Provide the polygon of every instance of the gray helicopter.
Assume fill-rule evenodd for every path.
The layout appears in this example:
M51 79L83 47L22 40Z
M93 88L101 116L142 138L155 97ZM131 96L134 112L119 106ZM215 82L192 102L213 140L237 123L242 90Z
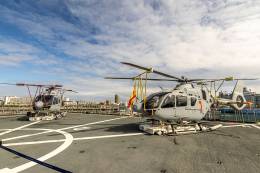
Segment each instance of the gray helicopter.
M71 92L77 92L69 89L64 89L62 85L48 85L36 84L18 83L14 84L6 83L0 83L2 84L13 85L26 87L28 90L29 95L31 100L32 110L32 111L27 112L27 117L29 121L50 120L58 119L64 117L66 114L66 112L63 112L61 109L64 93L68 91ZM34 94L33 96L30 87L35 87L36 89Z
M185 133L217 129L220 125L208 128L209 127L202 126L200 122L211 109L224 105L229 106L237 110L241 110L248 104L243 94L243 88L239 83L240 80L257 80L255 79L236 79L232 77L229 77L221 79L190 79L183 77L178 77L155 70L153 68L149 68L126 62L121 62L123 64L143 70L147 73L154 73L168 78L169 79L147 78L143 79L142 77L143 73L134 77L106 77L106 79L123 79L138 80L161 81L173 81L178 83L175 88L168 90L164 90L152 94L140 101L136 101L133 105L133 110L147 117L148 116L150 121L140 125L140 129L151 134ZM230 99L222 98L218 97L218 92L225 81L236 81L236 84L234 88ZM216 90L216 82L221 82L218 86Z

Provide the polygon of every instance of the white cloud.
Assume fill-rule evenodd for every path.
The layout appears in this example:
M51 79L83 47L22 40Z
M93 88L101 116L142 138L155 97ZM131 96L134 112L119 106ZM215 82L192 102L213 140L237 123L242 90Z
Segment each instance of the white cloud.
M71 22L57 16L48 16L33 12L22 13L6 8L0 8L7 13L6 18L28 33L46 44L51 45L54 50L63 53L75 59L70 61L62 60L52 55L50 59L56 66L49 71L59 71L67 84L81 91L82 96L90 97L97 95L101 95L105 98L117 92L125 96L130 92L129 82L104 81L101 76L111 76L109 75L128 76L135 74L131 68L120 66L119 61L128 61L147 66L155 66L160 70L168 73L180 75L184 74L193 77L222 77L228 75L234 75L238 77L260 77L260 73L258 69L260 65L260 50L258 46L260 42L260 2L256 0L228 0L224 1L200 0L196 1L184 0L152 0L131 0L127 1L105 0L74 1L70 0L65 3L70 15L77 21ZM260 92L259 82L252 83L248 82L247 84ZM33 49L25 46L25 56ZM12 52L4 42L5 50ZM17 58L12 61L20 61L24 58ZM4 59L13 60L8 57Z

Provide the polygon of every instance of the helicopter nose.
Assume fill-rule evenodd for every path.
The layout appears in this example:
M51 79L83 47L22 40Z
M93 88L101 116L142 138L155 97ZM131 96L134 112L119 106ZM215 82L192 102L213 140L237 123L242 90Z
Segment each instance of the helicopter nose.
M42 101L39 101L35 102L35 108L37 109L41 109L43 106L43 102Z

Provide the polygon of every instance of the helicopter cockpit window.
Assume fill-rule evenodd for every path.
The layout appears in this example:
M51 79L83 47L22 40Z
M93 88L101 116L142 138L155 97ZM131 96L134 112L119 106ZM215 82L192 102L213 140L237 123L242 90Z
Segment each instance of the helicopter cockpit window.
M205 100L207 100L207 96L205 91L203 89L202 92L202 98Z
M185 96L176 96L176 106L179 107L187 106L187 97Z
M195 106L197 99L194 97L189 98L191 99L191 106Z
M167 94L169 93L167 92L160 92L162 93L158 93L148 96L146 103L146 107L147 109L151 109L158 108L159 104L160 104L163 97Z
M175 107L175 96L174 95L170 96L170 95L166 97L163 102L161 108L166 108Z
M38 102L36 101L41 101L48 104L52 103L53 96L49 95L40 95L36 97L35 101Z

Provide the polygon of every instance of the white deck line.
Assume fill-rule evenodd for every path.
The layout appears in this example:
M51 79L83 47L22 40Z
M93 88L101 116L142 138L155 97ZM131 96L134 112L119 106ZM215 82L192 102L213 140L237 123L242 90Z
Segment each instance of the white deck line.
M123 137L134 136L143 135L146 133L130 133L126 134L110 135L97 136L87 137L78 138L74 138L73 141L84 140L100 139L109 138ZM14 146L27 145L42 144L47 143L51 143L64 142L65 140L66 139L62 139L58 140L50 140L40 141L28 142L12 143L7 144L3 144L3 146Z
M107 122L119 119L128 118L126 117L121 117L117 118L111 119L100 121L94 122L80 125L72 126L64 128L58 129L59 130L66 130L80 127L85 126L97 124L105 122ZM25 135L14 137L3 139L1 140L4 141L8 141L10 140L24 138L33 136L49 133L53 131L50 131L52 130L38 133ZM33 127L32 130L34 130Z
M38 160L43 162L44 161L51 158L60 153L69 147L73 141L73 136L70 134L66 132L58 130L52 130L55 131L64 135L65 136L64 143L60 146L51 152L37 159ZM11 173L17 173L25 170L38 164L32 161L30 162L29 162L19 166L12 169L11 168Z
M48 133L52 132L52 130L48 130L48 131L41 132L32 134L25 135L13 137L4 139L1 140L3 141L7 141L17 139L29 137L39 135Z
M76 128L84 126L97 124L105 122L107 122L120 119L129 118L127 117L121 117L117 118L111 119L95 122L85 124L72 126L60 129L58 130L66 130L74 128Z
M258 126L253 124L250 126L252 126L260 130L260 126Z
M0 137L1 136L5 134L7 134L13 132L17 130L19 130L32 125L39 123L41 121L37 121L26 125L21 126L7 131L0 133Z
M251 125L249 124L237 124L233 125L225 125L220 128L223 128L236 127L248 127Z
M99 139L110 138L123 137L134 136L143 135L147 133L127 133L129 134L125 134L111 135L96 136L90 137L75 138L73 139L76 141L80 140L84 140Z
M259 129L260 129L260 126L258 126L255 124L236 124L232 125L226 125L221 127L221 128L225 128L236 127L249 127L249 128L253 127Z

